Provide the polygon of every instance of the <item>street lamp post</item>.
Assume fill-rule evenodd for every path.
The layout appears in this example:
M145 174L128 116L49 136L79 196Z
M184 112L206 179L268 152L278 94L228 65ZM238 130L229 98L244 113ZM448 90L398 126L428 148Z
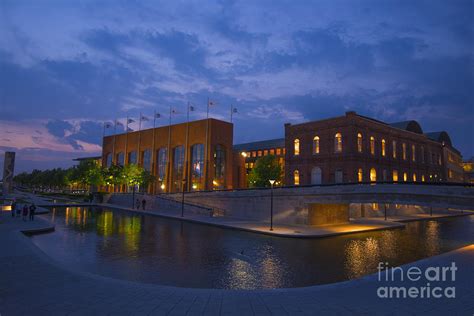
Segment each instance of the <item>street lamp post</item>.
M181 217L184 217L184 197L185 191L186 179L183 179L182 182L182 198Z
M271 214L270 221L270 231L273 231L273 186L276 180L272 179L269 180L269 181L271 185L271 203L270 216Z

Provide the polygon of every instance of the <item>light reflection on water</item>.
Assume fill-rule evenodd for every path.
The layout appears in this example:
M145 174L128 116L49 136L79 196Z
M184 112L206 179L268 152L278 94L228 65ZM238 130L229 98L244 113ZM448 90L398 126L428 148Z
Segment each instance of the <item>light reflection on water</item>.
M461 247L474 242L474 216L424 222L414 222L401 229L364 233L319 239L294 239L273 237L166 219L98 208L70 207L53 209L51 213L43 216L56 224L56 232L32 237L33 242L55 259L77 269L116 278L142 282L188 287L244 289L296 287L335 282L359 277L376 271L379 261L387 262L392 266L406 263Z

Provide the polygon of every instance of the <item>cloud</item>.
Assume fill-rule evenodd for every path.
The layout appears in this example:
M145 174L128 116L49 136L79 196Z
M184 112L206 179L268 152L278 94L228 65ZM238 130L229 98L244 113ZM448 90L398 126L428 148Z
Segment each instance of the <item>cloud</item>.
M228 120L230 103L237 106L235 142L283 136L283 123L326 118L352 110L386 121L417 118L429 129L441 128L449 131L456 146L468 156L474 155L470 138L465 131L472 130L473 110L472 40L474 33L472 1L363 1L351 3L341 0L297 3L285 0L266 2L232 1L180 2L120 2L101 4L87 0L82 2L48 3L8 2L2 6L3 18L0 22L0 121L16 134L0 140L0 145L10 143L18 144L18 148L51 147L54 152L93 153L101 143L102 121L124 120L128 116L136 118L140 112L150 115L155 110L163 115L158 124L167 124L169 107L184 109L188 100L198 107L192 118L204 118L207 97L218 100L220 105L212 109L211 116ZM173 122L184 121L185 115L173 117Z

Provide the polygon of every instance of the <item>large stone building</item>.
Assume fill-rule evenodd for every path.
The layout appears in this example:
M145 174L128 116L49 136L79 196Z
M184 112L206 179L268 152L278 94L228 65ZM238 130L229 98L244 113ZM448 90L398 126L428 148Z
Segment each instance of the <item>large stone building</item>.
M448 133L442 132L424 134L420 125L415 121L408 121L389 124L359 115L354 112L347 112L345 116L298 124L285 124L286 167L285 180L285 185L300 185L356 182L396 182L400 181L411 182L462 181L457 177L457 161L461 161L461 157L458 151L453 148Z
M190 122L126 133L104 137L103 144L103 165L108 167L113 164L122 165L134 163L139 165L156 176L156 181L149 189L149 193L178 192L183 190L187 191L200 190L225 189L233 188L233 153L232 149L233 135L233 124L215 119L206 119Z

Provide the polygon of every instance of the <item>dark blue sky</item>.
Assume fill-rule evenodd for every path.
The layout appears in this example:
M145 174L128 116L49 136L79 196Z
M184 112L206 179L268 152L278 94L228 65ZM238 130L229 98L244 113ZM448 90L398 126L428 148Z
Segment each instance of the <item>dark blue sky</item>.
M174 122L183 121L186 104L190 100L197 108L192 119L204 117L207 96L219 103L212 111L212 117L229 120L230 103L238 108L239 114L235 115L235 143L283 136L283 123L299 122L336 116L350 110L388 122L412 119L418 120L425 131L445 130L449 132L455 145L467 159L473 155L474 94L473 63L474 30L473 1L196 1L178 4L173 1L14 1L2 0L0 5L0 151L15 150L18 156L17 171L70 165L73 157L98 154L103 121L129 116L138 117L139 111L150 117L154 110L166 115L170 105L182 113L172 118ZM163 126L168 120L165 115L158 123Z

